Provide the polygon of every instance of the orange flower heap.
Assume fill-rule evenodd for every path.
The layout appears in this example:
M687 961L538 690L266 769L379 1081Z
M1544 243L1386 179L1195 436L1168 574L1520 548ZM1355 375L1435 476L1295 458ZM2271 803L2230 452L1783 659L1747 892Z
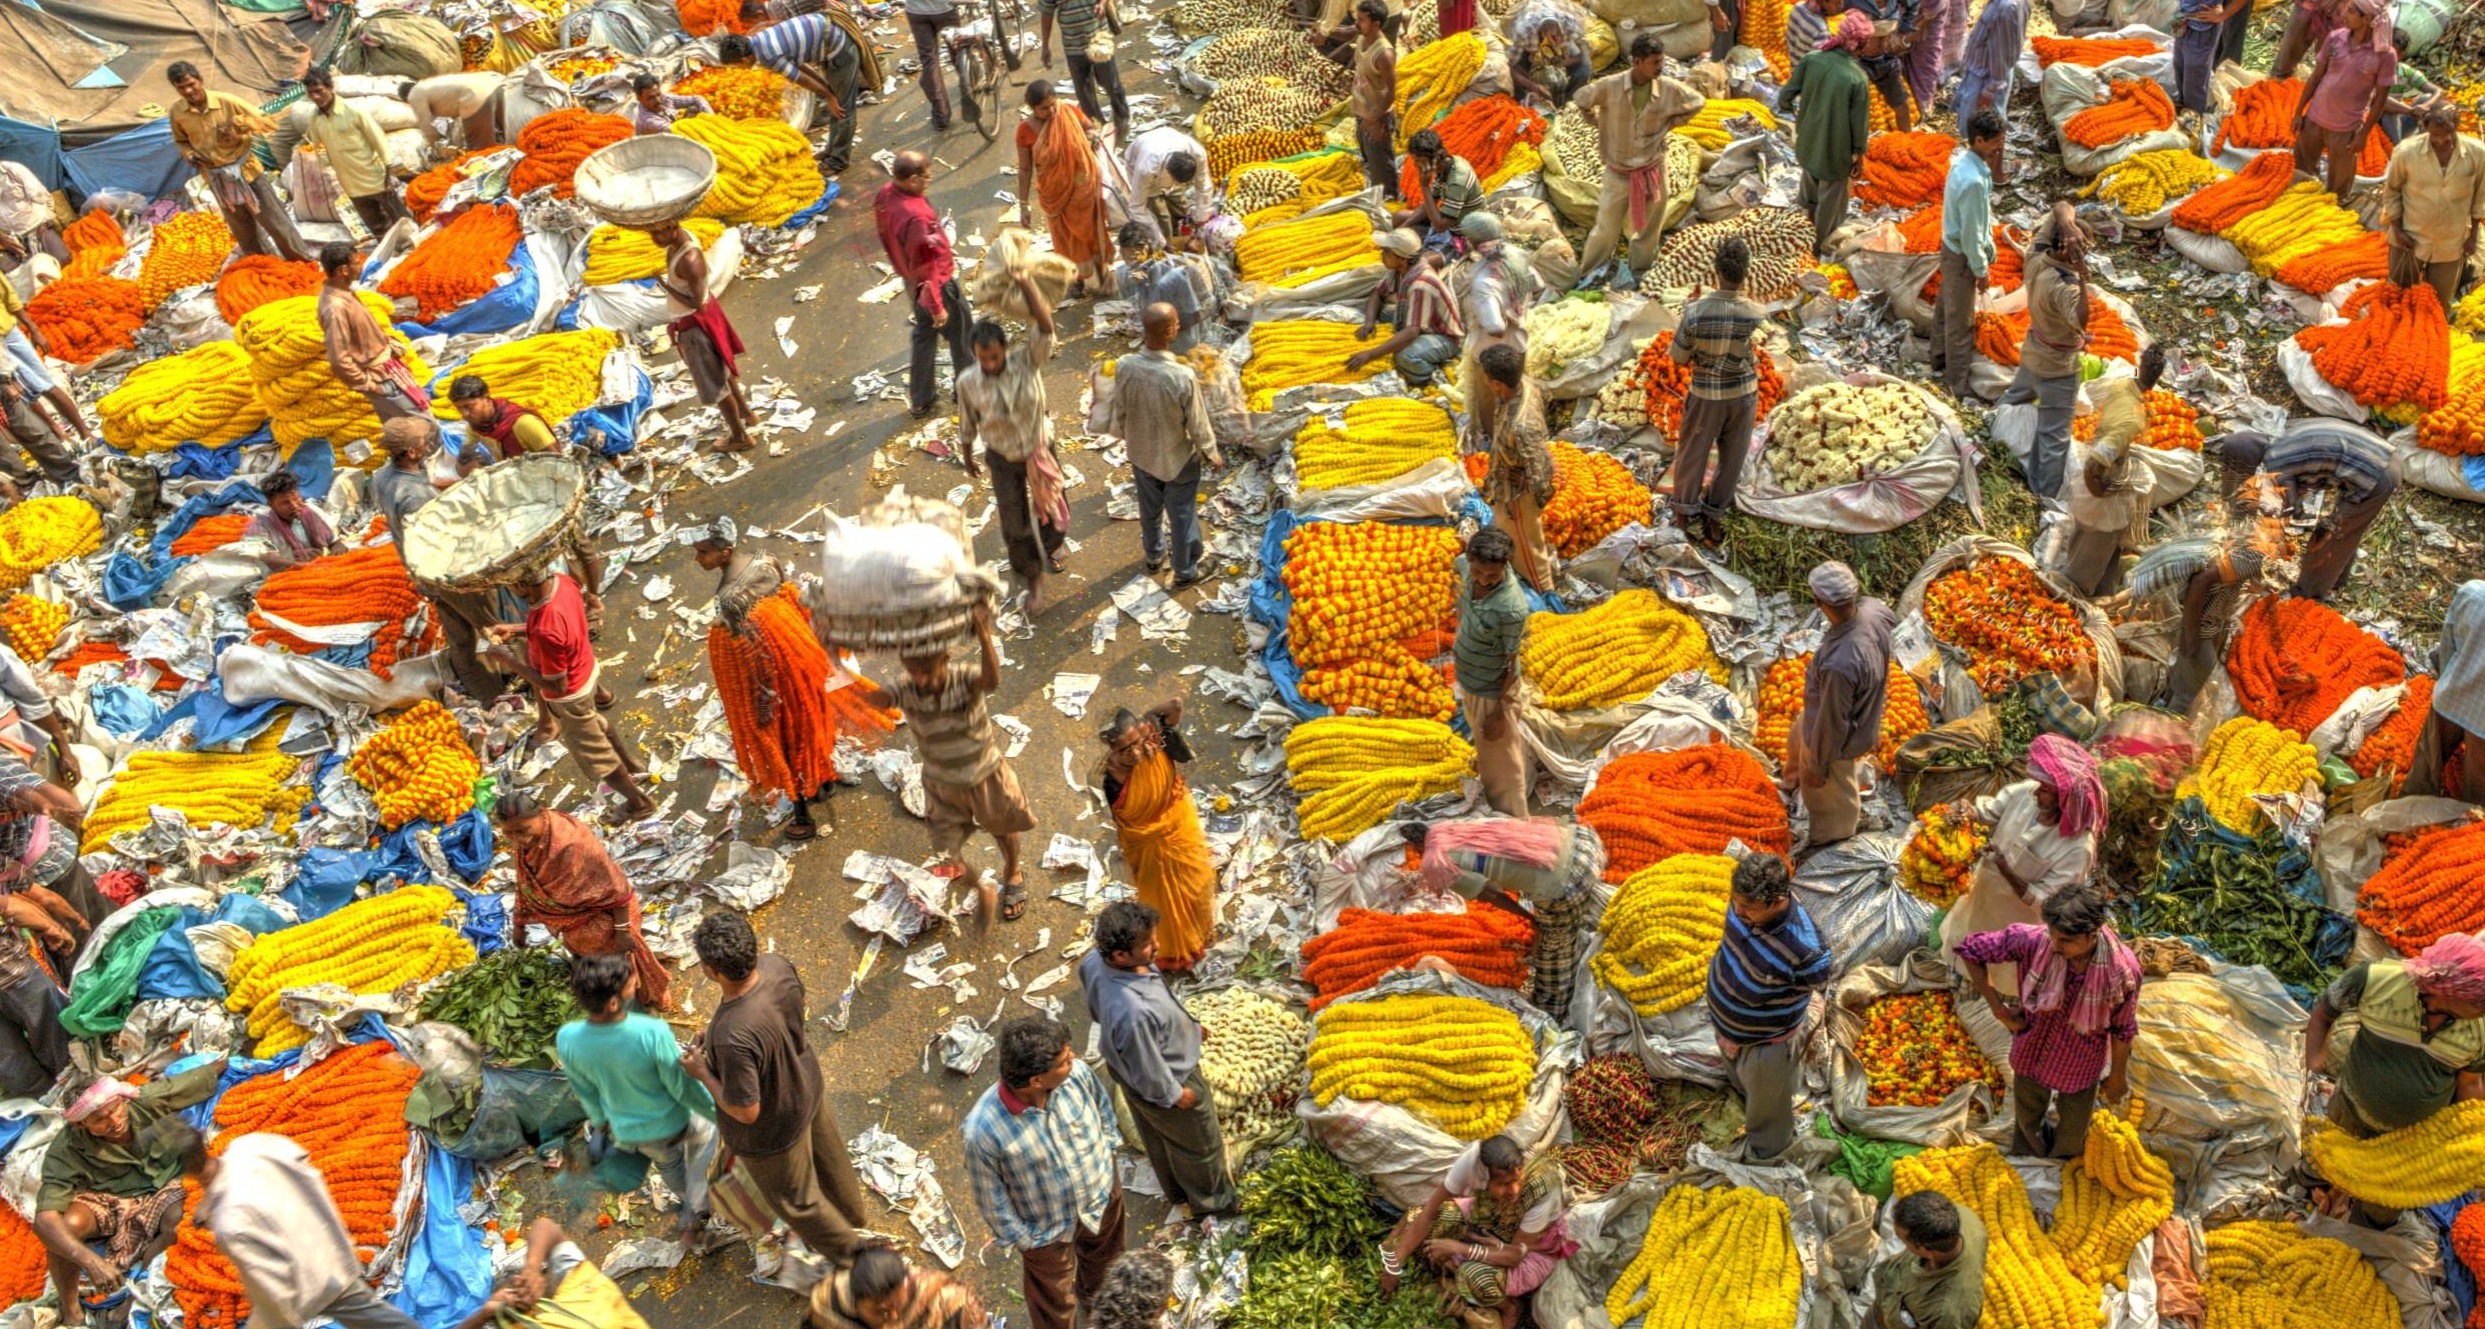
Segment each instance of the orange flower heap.
M2430 703L2435 680L2426 674L2410 678L2396 711L2370 733L2348 762L2360 777L2370 779L2388 774L2390 795L2396 796L2411 768L2417 742L2431 718Z
M719 621L711 625L708 637L711 671L725 709L739 767L753 787L796 799L809 798L836 778L835 743L842 727L875 737L894 727L895 715L870 705L862 694L878 691L866 682L828 690L834 663L819 642L797 588L789 583L751 607L741 634Z
M403 1107L420 1071L383 1040L349 1046L290 1078L280 1071L261 1074L231 1087L216 1104L210 1153L220 1154L230 1141L255 1131L280 1134L302 1146L319 1172L361 1258L368 1262L388 1243L409 1142ZM165 1270L189 1329L241 1329L251 1310L236 1271L195 1218L200 1188L189 1186L188 1213L166 1258Z
M2067 141L2091 148L2101 148L2135 136L2170 128L2175 122L2175 110L2164 88L2152 78L2115 79L2107 101L2077 113L2062 124L2061 133Z
M1753 744L1783 768L1789 759L1788 742L1802 708L1805 675L1813 656L1809 652L1775 662L1764 677L1759 694ZM1929 718L1922 704L1920 688L1894 660L1889 666L1885 707L1874 757L1883 771L1894 770L1897 749L1908 739L1929 729Z
M742 17L740 0L677 0L676 9L681 28L695 39L713 36L722 32L747 33L753 25Z
M1945 215L1942 201L1937 197L1934 201L1915 210L1900 221L1898 229L1906 254L1929 254L1938 252L1942 243Z
M1578 820L1596 828L1607 849L1606 881L1619 884L1641 869L1680 853L1721 853L1737 839L1751 850L1784 854L1791 847L1788 819L1772 778L1755 757L1727 744L1709 744L1678 751L1629 753L1609 761L1577 808Z
M2405 679L2405 664L2394 649L2317 600L2272 596L2253 602L2242 615L2226 661L2239 706L2247 715L2307 735L2332 715L2346 698L2360 688L2389 686Z
M1690 365L1676 361L1669 354L1674 333L1669 330L1658 333L1640 352L1632 384L1646 396L1646 414L1650 422L1670 440L1678 438L1690 382ZM1757 377L1756 419L1765 419L1786 396L1784 380L1770 355L1755 356Z
M1543 116L1502 93L1464 103L1430 126L1441 137L1445 150L1467 162L1480 182L1490 180L1502 167L1512 147L1520 143L1542 144L1549 126ZM1401 166L1401 195L1410 207L1421 206L1420 174L1411 158Z
M1875 134L1868 143L1861 180L1856 183L1854 198L1869 206L1908 210L1937 202L1942 196L1951 158L1958 143L1951 135L1928 131Z
M2388 245L2385 233L2371 230L2348 244L2324 247L2313 252L2288 259L2277 267L2273 275L2278 282L2313 295L2325 295L2350 280L2384 280L2388 273Z
M245 255L235 260L217 280L215 294L219 312L228 324L238 323L248 312L274 300L315 293L323 280L316 263L292 261L264 255Z
M1651 494L1615 456L1600 452L1587 452L1566 441L1550 445L1555 469L1555 494L1542 513L1543 531L1561 558L1574 558L1632 522L1648 522L1651 514Z
M421 322L430 322L493 290L522 237L517 209L506 202L466 209L445 227L423 240L390 271L377 287L384 296L416 298Z
M1401 643L1441 627L1456 607L1454 564L1459 541L1449 528L1371 523L1313 522L1300 527L1286 539L1287 561L1282 578L1293 600L1288 639L1294 659L1304 670L1304 695L1336 710L1364 708L1388 717L1447 720L1456 704L1447 679L1414 657Z
M2485 822L2465 821L2388 837L2384 865L2365 881L2359 895L2358 920L2403 955L2414 956L2447 934L2485 931L2485 899L2474 887L2485 870Z
M285 626L326 627L378 623L368 667L385 679L409 642L407 625L424 606L393 546L386 543L341 554L323 556L271 575L260 587L248 621L255 630L253 640L263 645L279 645L298 654L316 654L328 646L297 636Z
M179 213L155 228L148 252L142 262L138 282L143 296L151 309L178 290L214 281L235 242L221 216L211 210Z
M464 178L461 168L469 162L501 149L485 148L466 152L451 161L439 164L415 176L409 181L405 191L405 199L410 213L418 223L429 224L450 188Z
M1988 698L2000 695L2025 676L2050 672L2068 674L2094 667L2095 647L2071 607L2049 590L2028 565L2010 557L1991 555L1937 577L1926 589L1922 611L1935 637L1961 650L1969 659L1969 674Z
M63 276L88 277L103 275L127 253L127 242L119 221L109 210L98 207L88 211L60 233L72 256L72 261L63 271Z
M2141 444L2159 450L2199 452L2205 444L2199 424L2199 411L2175 393L2162 388L2148 390L2144 396L2148 427Z
M107 276L65 277L50 283L26 303L25 315L47 338L52 356L77 366L88 364L111 351L135 348L135 331L145 323L151 308L137 283Z
M2424 413L2418 423L2417 443L2424 448L2455 457L2485 454L2485 343L2462 339L2451 349L2444 406Z
M2434 289L2426 282L2404 288L2385 281L2360 289L2339 308L2346 322L2306 328L2295 334L2296 343L2311 354L2312 364L2325 382L2352 394L2358 403L2376 411L2406 405L2430 412L2446 403L2451 337L2446 314Z
M2236 174L2198 190L2178 205L2172 219L2173 225L2202 235L2214 235L2268 206L2294 182L2293 156L2289 151L2263 152Z
M45 1293L48 1287L48 1251L28 1222L11 1204L0 1203L0 1300L14 1306L31 1302Z
M2138 38L2071 38L2039 35L2029 41L2043 67L2065 62L2094 68L2118 59L2146 57L2160 53L2163 49L2155 42Z
M556 197L570 197L573 192L573 176L579 164L595 151L634 136L632 122L618 115L601 114L574 107L553 111L528 122L519 134L518 145L526 157L510 172L509 193L519 197L549 185L555 187Z
M1308 1007L1316 1012L1337 998L1374 987L1382 975L1429 957L1443 960L1469 980L1488 986L1516 989L1524 986L1528 976L1525 960L1534 938L1530 922L1501 908L1470 902L1463 913L1388 914L1357 908L1342 910L1335 928L1301 944L1303 979L1318 991Z
M375 798L384 828L392 830L417 819L445 827L474 807L474 785L481 775L481 764L454 717L436 702L427 700L411 708L358 748L348 762L349 771Z
M2002 1072L1983 1057L1958 1018L1951 992L1936 991L1882 996L1867 1007L1852 1051L1867 1073L1866 1103L1871 1106L1934 1107L1962 1087L1983 1083L1998 1101L2008 1086Z
M201 518L171 544L170 553L176 557L188 557L206 553L238 541L253 518L247 513L222 513Z
M694 71L677 81L671 91L677 95L703 97L717 114L740 120L770 120L783 118L788 81L775 71L754 65L747 67L709 66Z
M2301 79L2266 79L2234 89L2231 109L2223 119L2211 147L2212 157L2228 146L2255 149L2291 149L2295 139L2295 115L2304 91ZM2390 146L2377 127L2369 133L2359 152L2356 174L2365 177L2379 177L2386 171Z
M2135 332L2117 310L2092 288L2088 294L2088 353L2104 358L2136 363L2140 353ZM2021 349L2030 331L2031 315L2023 308L2009 313L1977 312L1977 350L2000 366L2013 367L2020 363Z
M0 633L4 633L10 646L23 661L39 662L50 654L68 623L70 615L66 606L27 593L17 593L0 604Z

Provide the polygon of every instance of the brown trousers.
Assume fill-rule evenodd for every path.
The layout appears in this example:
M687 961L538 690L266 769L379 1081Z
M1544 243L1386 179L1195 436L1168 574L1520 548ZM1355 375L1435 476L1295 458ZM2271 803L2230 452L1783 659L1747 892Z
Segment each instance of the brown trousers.
M765 1156L737 1156L776 1213L815 1252L841 1267L851 1264L857 1245L857 1229L865 1226L866 1210L862 1188L849 1156L846 1141L824 1091L819 1100L804 1138L784 1153Z
M1686 527L1694 515L1720 520L1732 509L1735 490L1751 449L1756 410L1756 393L1723 400L1694 396L1687 398L1672 476L1673 493L1669 505L1678 525ZM1708 474L1712 450L1717 460L1713 479Z
M1488 805L1504 816L1522 818L1529 816L1528 791L1530 784L1527 754L1514 716L1507 716L1508 702L1505 695L1481 695L1461 692L1461 707L1471 732L1480 784ZM1498 718L1504 725L1499 739L1485 738L1487 723Z
M1032 1329L1075 1329L1080 1306L1099 1290L1109 1267L1124 1250L1124 1199L1118 1185L1094 1232L1075 1224L1071 1235L1060 1241L1022 1252L1022 1285Z
M1936 349L1944 384L1953 397L1965 401L1969 394L1969 373L1976 357L1975 300L1983 281L1969 271L1965 256L1943 245L1939 258L1940 287L1936 299Z
M2422 262L2416 256L2414 251L2393 246L2388 251L2389 277L2392 282L2403 287L2423 281L2433 286L2445 310L2451 309L2458 299L2468 265L2463 257L2444 262Z

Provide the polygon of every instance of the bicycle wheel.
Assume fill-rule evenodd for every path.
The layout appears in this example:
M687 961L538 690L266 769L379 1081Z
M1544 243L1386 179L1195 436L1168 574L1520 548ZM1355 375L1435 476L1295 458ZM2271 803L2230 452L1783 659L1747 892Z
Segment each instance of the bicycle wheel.
M951 49L952 61L956 71L964 104L960 109L987 142L996 137L999 125L1000 78L991 53L980 39L955 44Z
M1005 11L1003 0L989 0L993 36L1002 60L1008 70L1014 73L1020 69L1021 60L1009 22L1011 16L1017 17L1022 28L1024 24L1023 13L1015 2L1009 3Z

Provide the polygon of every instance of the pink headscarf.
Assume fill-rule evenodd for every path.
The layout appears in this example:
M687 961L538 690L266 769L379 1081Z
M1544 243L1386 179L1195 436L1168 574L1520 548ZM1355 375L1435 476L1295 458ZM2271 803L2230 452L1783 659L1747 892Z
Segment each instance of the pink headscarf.
M1856 8L1843 11L1838 21L1824 41L1822 48L1843 47L1859 53L1874 34L1874 21Z
M2066 839L2086 835L2102 824L2107 796L2094 757L2076 742L2056 734L2042 734L2035 739L2029 748L2028 763L2032 776L2055 791L2060 807L2058 830Z
M2471 934L2451 933L2438 939L2407 964L2408 973L2420 990L2427 994L2470 1002L2485 1002L2485 941Z
M2370 46L2375 51L2396 51L2393 39L2394 23L2387 0L2344 0L2344 7L2361 13L2371 21Z
M64 1112L64 1121L75 1124L114 1103L137 1098L140 1093L138 1088L122 1080L108 1076L97 1079Z
M1562 831L1559 823L1549 820L1495 818L1480 820L1437 823L1427 828L1418 879L1429 890L1446 891L1452 888L1462 870L1448 858L1450 852L1465 851L1514 860L1540 869L1553 867L1562 850Z

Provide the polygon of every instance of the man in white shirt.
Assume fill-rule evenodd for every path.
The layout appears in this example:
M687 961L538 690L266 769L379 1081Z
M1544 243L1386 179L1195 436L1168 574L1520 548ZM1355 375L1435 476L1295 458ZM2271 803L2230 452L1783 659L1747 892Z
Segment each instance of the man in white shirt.
M160 1129L179 1133L184 1172L204 1191L192 1220L207 1229L234 1266L253 1309L250 1329L294 1329L322 1316L350 1329L421 1329L419 1321L383 1301L364 1280L362 1264L323 1179L299 1144L283 1136L253 1132L228 1141L220 1156L211 1157L196 1130L171 1118Z
M1132 215L1152 221L1172 251L1195 247L1189 234L1215 213L1215 186L1206 169L1207 154L1197 139L1172 125L1162 125L1135 136L1125 151L1124 162L1133 197Z

